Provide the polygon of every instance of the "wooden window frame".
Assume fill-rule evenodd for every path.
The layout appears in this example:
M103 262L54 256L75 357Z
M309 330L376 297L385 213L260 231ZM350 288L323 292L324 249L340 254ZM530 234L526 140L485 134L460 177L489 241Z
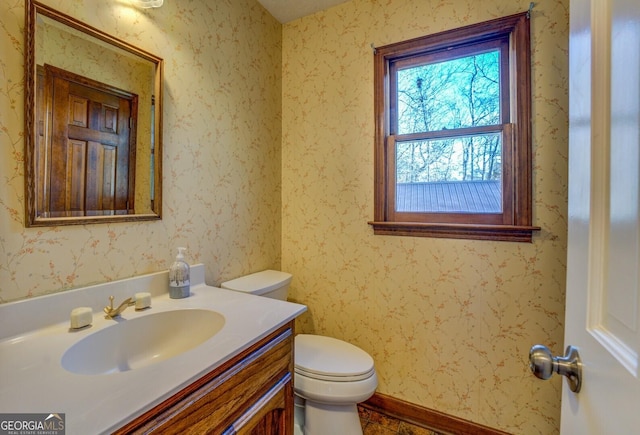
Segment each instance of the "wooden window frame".
M541 229L532 225L532 168L530 28L527 12L376 48L374 56L375 156L374 154L375 197L374 220L368 223L373 227L375 235L393 235L531 242L533 232ZM479 134L485 132L500 132L503 140L502 169L502 213L431 213L401 212L395 211L395 141L417 140L438 138L438 132L432 132L397 135L395 129L391 95L395 95L391 78L394 65L410 62L417 57L431 56L448 58L447 53L452 50L463 51L467 48L493 42L498 46L504 42L509 55L502 68L507 67L508 84L501 78L502 87L501 94L501 125L460 129L460 133Z

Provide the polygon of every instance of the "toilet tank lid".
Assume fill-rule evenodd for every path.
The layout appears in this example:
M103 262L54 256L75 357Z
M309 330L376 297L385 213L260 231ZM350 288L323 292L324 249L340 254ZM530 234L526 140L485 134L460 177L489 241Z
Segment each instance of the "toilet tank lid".
M271 270L263 270L265 271L258 272L221 283L221 288L258 295L270 292L286 285L289 285L292 279L292 275L286 272Z

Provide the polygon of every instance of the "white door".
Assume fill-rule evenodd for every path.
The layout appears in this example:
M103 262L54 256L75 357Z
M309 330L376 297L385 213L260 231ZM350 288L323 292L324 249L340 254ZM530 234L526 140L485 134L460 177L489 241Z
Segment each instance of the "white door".
M640 433L640 202L640 0L570 0L570 84L569 223L565 345L572 345L578 348L582 362L582 390L573 394L564 382L562 399L561 434L635 434Z

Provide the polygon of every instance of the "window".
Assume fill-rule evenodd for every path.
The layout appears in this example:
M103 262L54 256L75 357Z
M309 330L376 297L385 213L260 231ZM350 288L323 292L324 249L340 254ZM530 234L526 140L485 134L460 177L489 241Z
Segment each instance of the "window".
M375 105L375 215L372 224L375 234L404 235L518 241L531 241L532 232L540 228L531 226L531 113L529 20L524 13L378 48L374 57Z

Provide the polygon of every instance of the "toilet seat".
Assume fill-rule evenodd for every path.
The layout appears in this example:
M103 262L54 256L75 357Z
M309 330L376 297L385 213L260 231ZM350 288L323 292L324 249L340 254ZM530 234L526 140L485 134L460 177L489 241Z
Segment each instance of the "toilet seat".
M330 337L305 334L300 334L295 337L295 373L301 376L312 379L335 382L356 382L371 378L375 373L373 360L370 355L358 347L346 342Z
M345 382L339 382L322 380L311 378L294 372L294 393L307 401L311 400L315 402L333 405L352 405L366 400L372 396L376 389L378 384L378 379L375 370L370 377L359 381Z

